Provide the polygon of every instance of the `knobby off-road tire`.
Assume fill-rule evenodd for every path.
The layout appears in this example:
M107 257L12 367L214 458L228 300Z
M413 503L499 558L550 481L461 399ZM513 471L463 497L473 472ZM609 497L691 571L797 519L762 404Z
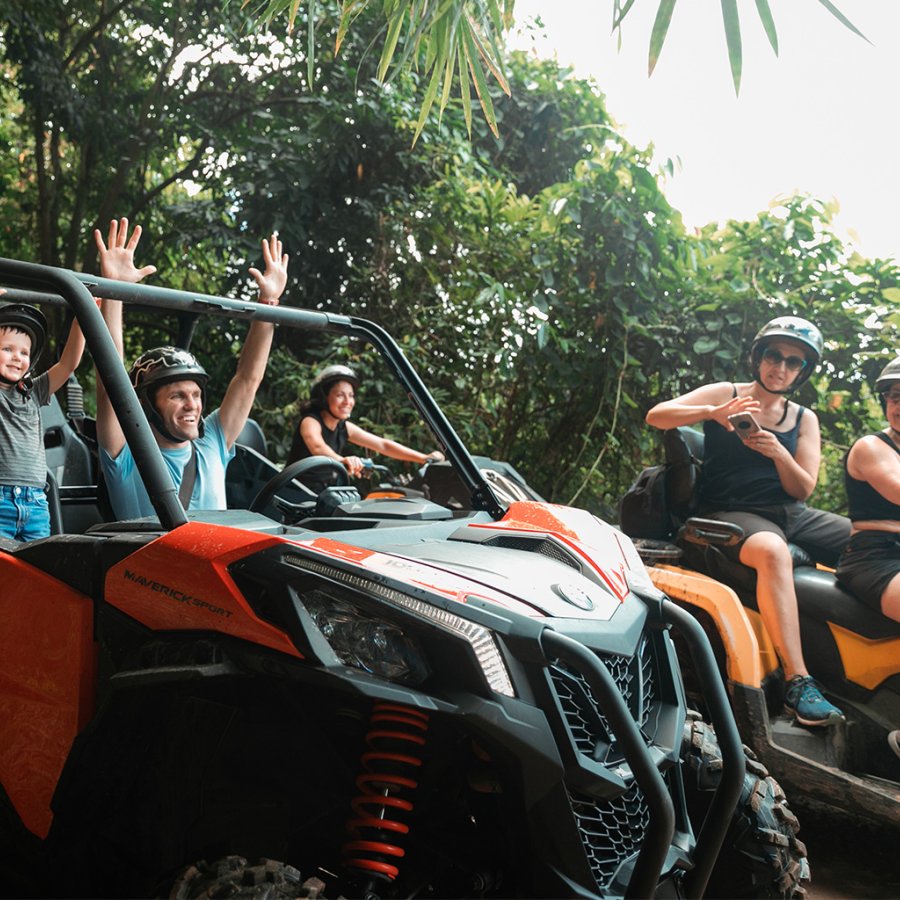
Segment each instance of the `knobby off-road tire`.
M212 863L201 861L187 867L180 875L171 889L169 900L224 900L294 900L298 898L323 898L324 885L319 879L311 878L303 880L300 872L292 866L277 861L262 859L251 865L244 857L232 855Z
M781 787L745 745L746 771L742 793L706 891L706 896L713 898L805 898L810 875L805 845L796 837L800 825L789 807ZM687 742L685 784L689 808L696 830L702 822L713 791L721 779L722 755L712 726L700 720L689 720L684 728Z

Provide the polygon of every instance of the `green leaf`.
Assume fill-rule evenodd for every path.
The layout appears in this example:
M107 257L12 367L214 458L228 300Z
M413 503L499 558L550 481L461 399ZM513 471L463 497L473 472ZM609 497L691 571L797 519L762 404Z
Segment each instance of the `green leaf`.
M437 90L441 82L441 71L440 66L435 65L431 71L431 81L428 82L428 87L422 100L422 108L419 112L419 120L416 124L416 132L413 136L412 146L415 147L417 141L425 126L425 122L428 118L428 114L434 104L434 99L437 95Z
M761 21L774 53L778 56L778 39L775 25L769 5L768 0L756 0L756 5Z
M736 96L739 93L742 69L742 46L740 30L740 25L737 6L737 0L720 0L722 11L732 75Z
M307 77L308 83L311 87L314 81L315 37L316 0L309 0L309 4L307 28ZM300 0L295 0L291 12L290 22L293 23L294 18L299 7Z
M693 351L698 354L706 354L718 349L720 343L718 339L709 337L701 337L694 342L693 347Z
M476 46L467 21L461 22L461 33L465 44L469 67L481 105L484 116L495 137L499 138L499 130L497 126L496 118L482 67L479 61Z
M396 47L405 18L406 7L398 4L389 23L388 34L382 52L376 76L379 81L384 81L387 72L394 54Z
M475 47L488 70L494 75L505 94L510 95L510 89L506 78L497 59L499 59L499 49L494 41L492 45L495 51L494 57L489 54L480 37L476 24L467 13L462 27L464 38Z
M838 10L830 0L819 0L820 3L846 27L871 44L871 41Z
M900 288L893 287L891 288L882 289L882 296L891 303L900 303Z
M460 76L460 93L463 107L464 119L469 137L471 138L472 128L472 118L471 91L467 67L465 61L465 54L462 42L460 42L457 48L459 74Z
M622 22L634 3L634 0L628 0L619 8L617 3L618 9L614 9L614 14L612 27L611 31L614 31L620 27Z
M651 34L648 67L648 76L652 75L662 49L671 20L676 0L661 0Z

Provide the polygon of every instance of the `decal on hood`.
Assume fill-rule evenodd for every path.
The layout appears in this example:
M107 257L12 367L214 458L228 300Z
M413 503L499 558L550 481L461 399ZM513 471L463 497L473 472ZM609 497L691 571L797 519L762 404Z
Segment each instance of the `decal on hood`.
M125 579L184 604L196 607L226 618L232 615L231 611L210 603L200 598L155 580L131 571L125 567L123 575Z

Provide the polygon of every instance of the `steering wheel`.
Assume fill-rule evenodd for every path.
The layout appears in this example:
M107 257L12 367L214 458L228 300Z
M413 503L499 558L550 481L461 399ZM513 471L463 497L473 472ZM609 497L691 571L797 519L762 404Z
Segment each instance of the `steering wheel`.
M300 480L314 472L320 472L324 474L327 470L338 476L336 483L341 486L346 486L350 483L348 474L344 465L334 458L319 455L298 460L286 466L266 482L254 498L249 507L249 511L260 512L266 507L278 491L294 479ZM319 494L301 483L300 487L308 494L311 500L315 500Z

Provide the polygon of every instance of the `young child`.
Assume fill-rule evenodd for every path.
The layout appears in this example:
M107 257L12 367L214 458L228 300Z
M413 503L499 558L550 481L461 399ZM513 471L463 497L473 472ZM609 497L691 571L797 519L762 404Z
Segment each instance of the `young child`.
M47 468L39 407L48 405L51 397L65 382L80 362L85 343L80 327L74 321L61 358L49 370L33 378L28 377L46 342L47 323L42 313L33 306L17 303L0 304L0 537L27 542L50 534L49 510L45 491Z

